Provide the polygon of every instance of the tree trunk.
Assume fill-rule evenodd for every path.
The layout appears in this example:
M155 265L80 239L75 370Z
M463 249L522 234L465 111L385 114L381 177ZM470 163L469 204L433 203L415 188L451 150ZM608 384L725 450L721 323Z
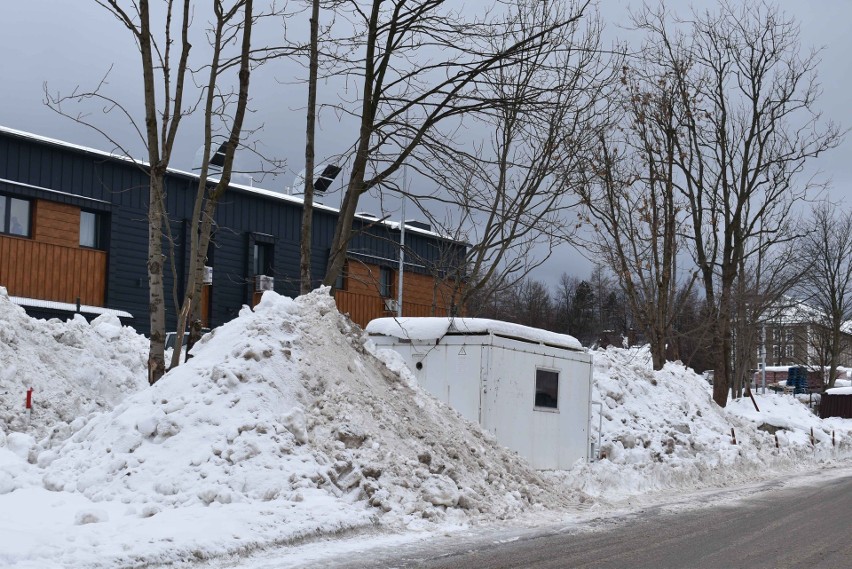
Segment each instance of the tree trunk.
M148 379L150 386L157 382L165 373L164 351L165 347L165 305L163 280L162 221L164 217L163 184L163 175L153 169L150 174L149 205L148 219L149 225L148 260L147 264L149 289L149 316L151 329L148 362Z
M311 38L309 71L305 161L304 192L304 201L302 219L300 251L300 294L306 294L312 290L313 286L311 274L312 220L313 207L314 183L313 177L315 153L315 125L318 65L318 38L319 0L313 0L310 24L310 34Z

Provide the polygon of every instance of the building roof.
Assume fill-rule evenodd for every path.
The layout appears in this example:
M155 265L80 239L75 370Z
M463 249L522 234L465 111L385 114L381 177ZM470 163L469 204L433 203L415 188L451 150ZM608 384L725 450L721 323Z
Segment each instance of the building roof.
M426 317L412 317L392 318L388 317L372 320L365 329L370 335L379 335L411 340L438 340L447 335L472 335L491 334L540 343L556 347L578 351L582 351L583 347L577 339L569 335L556 333L540 329L502 321L478 318Z
M27 139L84 153L107 158L143 167L149 167L148 161L134 159L124 155L104 151L7 127L0 125L0 133L5 133L17 137ZM298 196L258 187L244 185L231 182L228 189L276 200L290 202L301 206L304 202L303 198ZM424 229L421 223L406 220L405 227L406 232L410 232L462 244L462 242L431 230ZM365 222L383 225L392 230L399 230L401 222L384 219L380 219L370 214L360 212L355 214L357 218ZM167 172L173 175L198 180L199 174L174 168L168 168ZM337 214L340 209L316 203L312 204L315 209ZM211 182L217 182L218 178L207 176Z

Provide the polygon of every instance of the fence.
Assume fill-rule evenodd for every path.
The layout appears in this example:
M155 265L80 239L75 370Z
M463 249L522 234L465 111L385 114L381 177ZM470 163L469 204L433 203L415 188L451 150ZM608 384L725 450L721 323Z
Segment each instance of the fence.
M835 417L846 418L852 418L852 395L836 394L827 394L823 393L821 397L819 412L821 418Z

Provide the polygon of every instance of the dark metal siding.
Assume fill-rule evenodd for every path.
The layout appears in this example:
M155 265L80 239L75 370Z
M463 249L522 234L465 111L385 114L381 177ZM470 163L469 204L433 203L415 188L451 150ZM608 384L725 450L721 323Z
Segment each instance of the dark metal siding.
M852 418L852 395L830 394L822 393L819 406L819 413L821 418L837 417L844 418Z
M10 184L0 184L0 191L73 204L93 209L93 205L77 196L110 202L101 206L109 213L109 265L106 296L108 307L129 312L135 317L130 323L139 331L148 333L147 228L148 179L143 168L132 162L0 131L0 178L76 195L63 196ZM275 291L295 297L299 289L299 246L302 208L300 203L232 188L223 198L216 213L216 230L208 258L213 267L211 326L216 326L235 317L243 305L250 303L253 291L251 256L252 234L274 235L274 263ZM188 226L198 179L171 172L166 179L167 209L172 220L179 276L183 274L188 263ZM399 232L380 224L369 227L369 222L356 219L350 252L370 256L371 262L395 266L399 247ZM312 274L317 284L324 274L337 218L336 212L317 209L313 218ZM441 247L435 244L441 240L408 231L405 244L412 253L407 260L413 263L439 259ZM168 327L175 327L175 309L172 305L172 277L168 262L164 274Z

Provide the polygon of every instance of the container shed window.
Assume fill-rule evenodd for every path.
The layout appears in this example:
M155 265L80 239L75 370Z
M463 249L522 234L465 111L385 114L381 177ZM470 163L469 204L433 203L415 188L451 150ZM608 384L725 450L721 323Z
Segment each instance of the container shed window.
M559 374L557 371L537 369L536 376L535 407L556 409L558 400Z
M31 205L29 200L21 199L0 195L0 233L5 233L18 236L29 237L30 233L30 215Z

